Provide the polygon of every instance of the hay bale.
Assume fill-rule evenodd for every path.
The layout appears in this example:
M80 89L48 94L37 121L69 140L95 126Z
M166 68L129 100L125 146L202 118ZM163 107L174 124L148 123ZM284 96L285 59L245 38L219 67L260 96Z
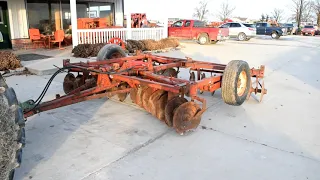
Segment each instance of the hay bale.
M178 39L172 38L164 38L166 39L161 39L160 41L163 47L166 48L174 48L179 46L180 44Z
M21 64L21 63L18 57L13 53L9 51L0 51L0 70L2 71L11 69L12 70L17 68L22 67Z
M92 51L90 55L90 57L97 57L97 56L99 52L106 44L104 43L99 43L97 44L93 44L92 47Z
M159 46L157 41L156 41L152 39L147 39L149 40L141 40L141 42L143 42L145 46L145 50L149 51L156 50L157 50Z
M138 41L134 40L127 40L127 45L126 47L130 53L133 53L138 50L142 50L140 49L142 48L140 43Z
M93 51L93 45L91 44L80 44L76 46L72 51L74 54L73 56L75 57L79 57L84 58L90 57Z

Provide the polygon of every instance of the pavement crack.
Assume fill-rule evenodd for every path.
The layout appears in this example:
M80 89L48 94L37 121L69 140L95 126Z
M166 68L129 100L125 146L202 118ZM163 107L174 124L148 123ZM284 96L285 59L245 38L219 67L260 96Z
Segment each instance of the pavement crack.
M134 153L147 146L151 144L157 140L161 138L168 133L172 131L172 129L169 129L155 137L150 139L144 143L137 146L130 150L122 156L119 158L98 169L88 174L84 177L79 180L83 180L88 177L89 177L94 174L103 169L115 163L120 161L121 160Z
M300 156L300 157L315 161L316 162L320 163L320 160L316 159L310 157L295 153L295 152L290 151L278 148L264 143L262 143L252 140L231 134L211 128L202 125L201 128L203 130L211 131L220 133L231 137L246 141L252 143L267 147L272 149L286 153L288 153L292 154L296 156Z

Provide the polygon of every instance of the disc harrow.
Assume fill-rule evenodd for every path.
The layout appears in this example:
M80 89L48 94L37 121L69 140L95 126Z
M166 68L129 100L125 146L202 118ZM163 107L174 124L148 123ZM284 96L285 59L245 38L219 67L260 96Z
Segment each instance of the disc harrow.
M115 97L120 101L124 101L129 96L132 102L144 109L169 127L173 127L177 133L182 134L197 128L200 123L202 114L207 110L207 104L205 98L205 91L213 95L220 88L223 101L230 105L239 106L253 94L260 94L260 101L262 101L263 95L267 93L263 80L265 68L264 65L257 69L253 68L250 69L247 62L240 60L236 60L230 61L227 65L195 60L188 58L184 59L167 57L140 53L130 57L123 55L122 49L113 45L106 45L102 50L99 57L109 57L109 59L99 59L95 62L88 62L70 63L70 60L63 60L63 67L56 73L52 76L43 92L37 100L30 100L22 104L24 111L24 117L28 117L41 112L61 107L88 100L107 97ZM56 99L46 102L42 102L42 99L54 77L64 71L69 71L64 79L63 85L64 95L57 95ZM189 71L190 76L183 78L177 78L181 68ZM198 94L203 94L201 98Z

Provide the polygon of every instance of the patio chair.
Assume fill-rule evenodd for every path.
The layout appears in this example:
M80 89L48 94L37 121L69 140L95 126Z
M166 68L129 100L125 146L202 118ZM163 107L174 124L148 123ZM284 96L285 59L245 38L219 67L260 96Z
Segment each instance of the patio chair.
M49 50L51 46L51 42L52 44L57 43L59 44L59 49L63 49L65 48L61 48L61 44L64 40L65 36L65 34L63 30L59 30L55 31L54 35L54 39L51 39L49 45Z
M32 45L33 43L33 48L36 48L36 45L43 44L44 47L46 47L45 37L42 35L40 33L39 29L36 29L33 28L29 29L29 34Z

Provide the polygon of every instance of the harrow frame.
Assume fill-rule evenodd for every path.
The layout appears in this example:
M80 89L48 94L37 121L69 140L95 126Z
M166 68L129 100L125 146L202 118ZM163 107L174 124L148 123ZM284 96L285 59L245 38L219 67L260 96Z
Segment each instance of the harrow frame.
M189 58L183 59L147 54L143 54L139 52L135 56L127 57L123 57L93 62L88 62L70 63L70 59L63 60L63 68L59 71L68 70L68 73L77 73L81 75L76 78L71 76L66 76L64 84L65 95L56 94L56 99L41 103L41 98L38 102L30 100L21 104L24 110L24 117L26 118L41 112L69 105L84 101L117 95L124 95L123 101L129 93L134 89L144 87L152 88L153 92L157 90L162 90L168 92L168 101L174 97L182 97L186 96L190 97L192 103L196 101L201 103L201 110L195 114L198 118L207 110L206 100L198 95L198 91L202 92L206 91L212 93L221 88L222 80L224 71L227 65L195 60ZM261 93L261 101L263 95L267 93L263 83L259 83L264 76L265 67L262 65L259 69L250 68L250 77L256 78L256 87L251 87L247 97L249 98L252 93ZM161 75L162 72L172 68L185 68L189 69L191 75L189 80L179 78L170 76ZM211 73L211 77L202 76L203 71ZM178 128L177 132L181 134L185 132ZM75 82L77 85L75 89Z

